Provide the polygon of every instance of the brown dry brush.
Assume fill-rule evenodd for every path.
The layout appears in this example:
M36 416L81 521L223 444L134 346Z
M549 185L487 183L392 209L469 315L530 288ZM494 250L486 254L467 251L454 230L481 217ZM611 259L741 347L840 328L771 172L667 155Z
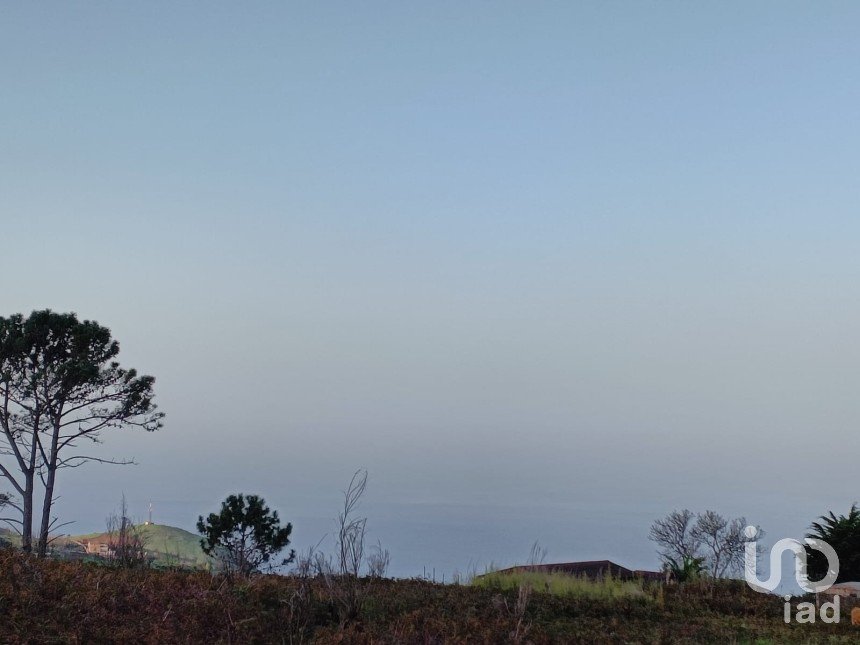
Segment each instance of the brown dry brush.
M121 500L120 508L118 513L113 513L106 519L107 529L106 534L108 538L108 561L116 566L127 568L138 568L150 565L146 547L146 539L140 530L129 517L126 499L123 493Z
M225 578L202 572L118 568L77 561L39 560L12 549L0 549L0 643L507 643L634 642L638 643L693 642L854 642L859 631L851 626L844 607L840 625L784 625L781 599L751 592L742 583L717 585L715 590L694 585L677 585L648 589L642 597L621 598L610 602L605 599L554 596L540 591L497 591L468 586L435 584L426 581L377 579L367 588L358 617L344 624L339 604L331 599L325 580L309 571L305 576L262 575L246 580Z

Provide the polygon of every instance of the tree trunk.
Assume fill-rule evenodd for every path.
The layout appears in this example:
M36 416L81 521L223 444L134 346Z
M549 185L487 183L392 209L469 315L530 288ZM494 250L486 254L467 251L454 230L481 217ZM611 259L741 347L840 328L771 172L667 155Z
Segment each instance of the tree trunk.
M45 486L45 496L43 501L43 505L37 555L41 558L45 557L47 552L49 532L50 528L50 518L53 500L53 494L56 472L56 467L49 467L48 474Z
M34 490L35 464L37 455L38 429L40 417L40 412L37 404L34 419L34 429L31 438L28 455L22 438L27 434L14 431L10 423L9 398L9 384L6 380L3 401L0 407L0 426L9 449L16 459L18 467L24 479L23 484L12 475L10 471L1 465L2 475L13 487L21 497L21 506L15 506L22 514L21 524L22 546L24 551L29 552L32 548L33 498Z
M41 415L37 409L35 416L33 434L31 442L28 468L24 470L25 484L25 488L23 496L22 521L22 547L25 552L32 552L33 533L34 505L33 501L35 482L36 463L38 452L38 434L40 425Z
M22 549L26 552L30 552L32 548L33 508L34 479L34 473L30 472L25 474L25 489L22 502Z
M59 419L53 424L49 460L47 465L47 478L45 481L45 489L43 503L41 523L38 545L38 557L43 558L46 556L48 544L50 525L50 519L53 501L53 492L55 484L58 460L59 436L60 432Z

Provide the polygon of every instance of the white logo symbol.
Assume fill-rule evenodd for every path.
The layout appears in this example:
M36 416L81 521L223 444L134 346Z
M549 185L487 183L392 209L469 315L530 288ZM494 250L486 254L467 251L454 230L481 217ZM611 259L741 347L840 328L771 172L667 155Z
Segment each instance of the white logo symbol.
M834 549L826 542L812 538L804 538L803 542L811 548L824 554L828 562L828 572L820 581L810 581L807 572L807 555L804 543L790 538L781 539L772 546L770 553L770 574L767 580L759 580L757 573L757 545L755 541L758 531L754 526L747 526L744 531L747 538L744 557L745 564L744 576L747 583L753 590L764 593L774 591L781 582L781 556L786 550L794 552L795 564L795 577L798 584L804 591L811 593L823 592L832 586L838 577L839 569L839 559Z

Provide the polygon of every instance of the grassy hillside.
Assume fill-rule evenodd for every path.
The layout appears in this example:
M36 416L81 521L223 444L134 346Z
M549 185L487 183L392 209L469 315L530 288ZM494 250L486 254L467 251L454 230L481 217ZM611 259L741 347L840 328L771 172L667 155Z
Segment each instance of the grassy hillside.
M209 558L203 552L200 545L200 536L178 528L156 524L151 524L138 527L145 542L147 550L157 554L159 560L168 563L178 558L179 563L197 566L206 566L209 562Z
M741 583L705 584L643 587L641 594L612 597L584 592L577 587L559 594L534 589L530 594L511 589L436 584L415 580L361 580L357 589L362 602L357 614L348 620L341 607L336 578L333 587L321 579L272 576L259 576L248 581L223 579L201 571L125 570L78 561L37 560L10 549L0 549L0 639L5 643L57 642L140 643L204 642L209 643L608 643L856 643L860 628L850 626L849 606L843 606L841 624L784 624L781 598L753 592Z
M161 566L208 567L211 559L204 554L200 546L200 536L176 527L154 524L136 526L145 543L146 549L154 558L154 565ZM90 533L80 535L64 536L55 540L52 544L59 554L63 553L62 547L69 545L78 545L91 540L100 541L108 541L107 533ZM20 546L21 542L20 536L7 529L0 528L0 539L14 546Z
M149 524L136 527L143 539L147 550L155 557L155 564L165 566L180 566L203 567L207 566L210 560L203 552L200 546L200 536L176 527L156 524ZM92 533L64 538L62 542L71 542L80 543L90 540L102 541L108 539L105 533Z

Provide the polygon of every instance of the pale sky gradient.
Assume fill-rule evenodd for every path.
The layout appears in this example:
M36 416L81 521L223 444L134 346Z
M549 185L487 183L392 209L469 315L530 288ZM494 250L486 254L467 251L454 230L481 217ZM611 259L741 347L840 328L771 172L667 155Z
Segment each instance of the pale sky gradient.
M537 537L558 557L613 557L633 566L657 566L646 528L652 518L680 506L749 515L776 538L801 534L811 519L831 508L843 513L856 497L860 288L860 6L855 3L457 2L345 3L8 3L0 6L0 271L3 314L48 307L101 321L121 340L123 363L154 375L167 426L156 435L107 437L103 453L137 458L137 468L92 467L63 475L61 511L82 530L98 530L123 489L141 516L152 497L164 522L189 527L231 491L259 492L294 523L303 545L336 513L337 495L357 467L370 469L367 514L404 574L474 560L520 560Z

